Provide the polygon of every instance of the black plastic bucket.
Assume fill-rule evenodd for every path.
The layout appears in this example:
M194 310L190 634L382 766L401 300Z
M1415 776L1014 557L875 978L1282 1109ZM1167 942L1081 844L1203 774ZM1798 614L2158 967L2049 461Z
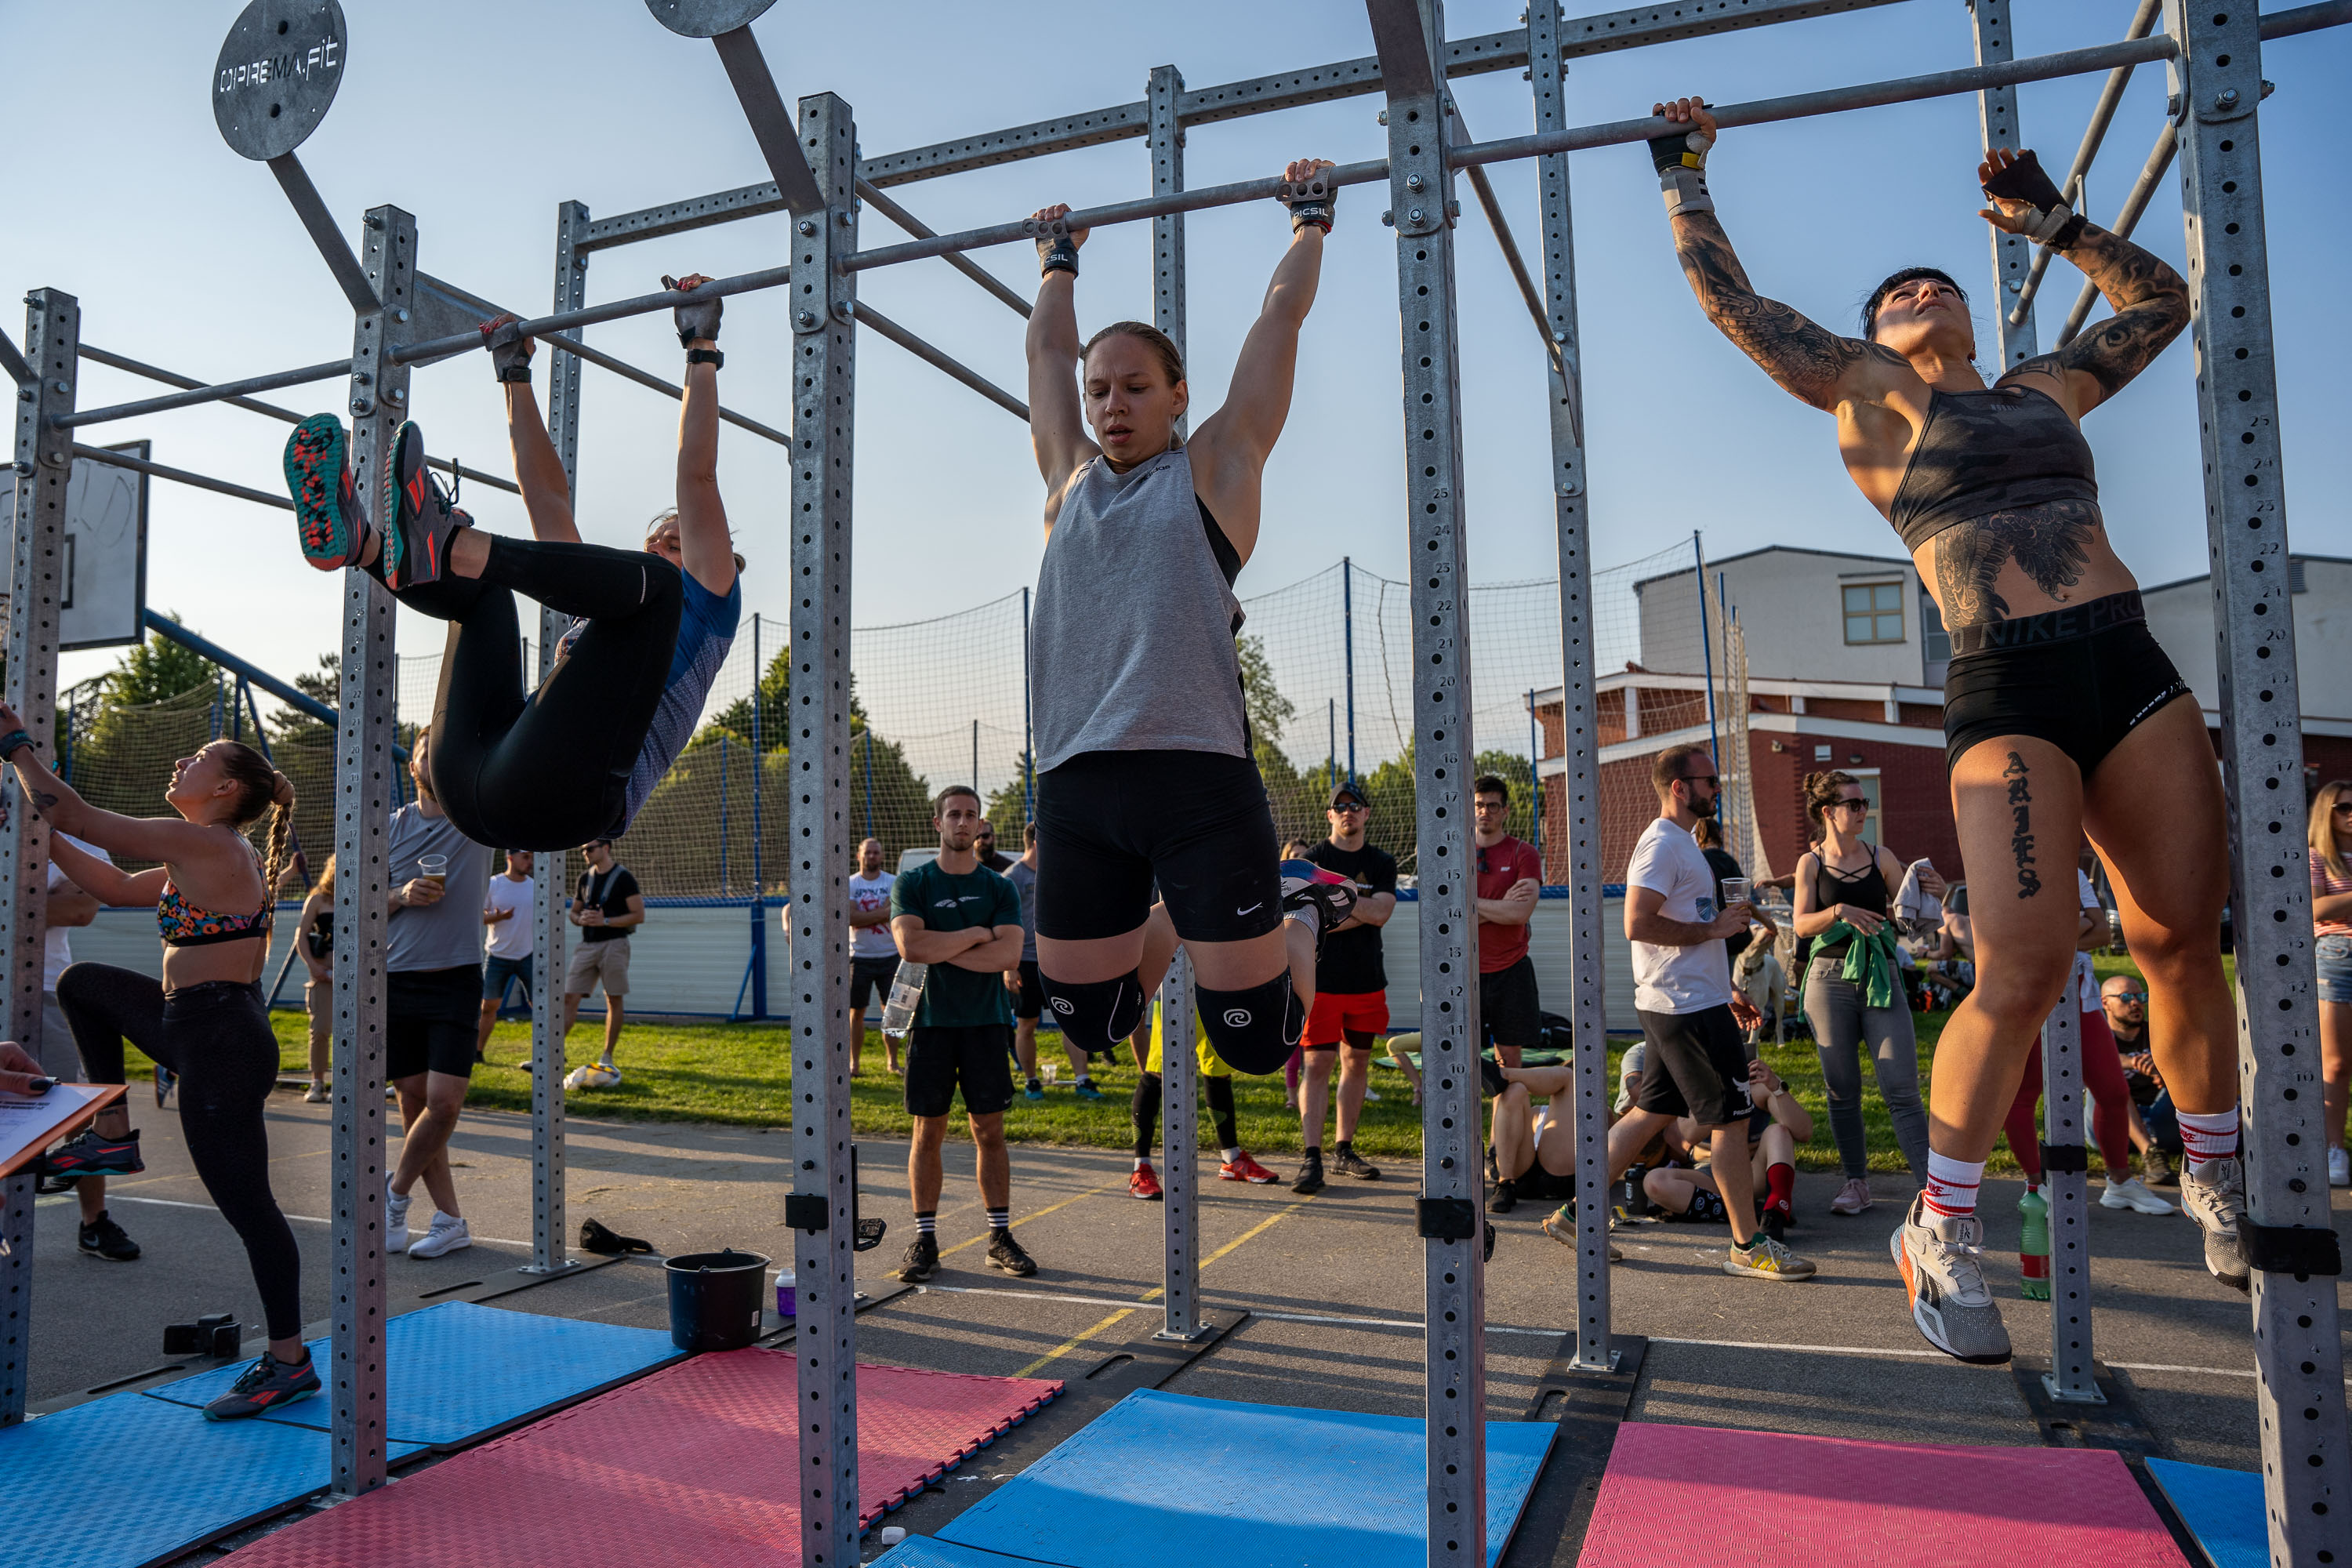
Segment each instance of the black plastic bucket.
M675 1257L666 1259L671 1337L679 1350L693 1352L736 1350L751 1346L760 1335L764 1279L771 1260L763 1255L730 1249Z

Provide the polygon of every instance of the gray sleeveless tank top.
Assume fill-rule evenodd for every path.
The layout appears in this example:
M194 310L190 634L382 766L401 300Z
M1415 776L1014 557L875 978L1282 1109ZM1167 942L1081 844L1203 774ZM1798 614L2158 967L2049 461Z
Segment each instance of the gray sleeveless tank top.
M1250 754L1234 636L1241 620L1239 604L1210 543L1213 525L1193 491L1189 458L1180 447L1118 474L1099 456L1082 468L1061 506L1044 555L1030 634L1037 767L1042 773L1091 751L1179 750L1245 757Z

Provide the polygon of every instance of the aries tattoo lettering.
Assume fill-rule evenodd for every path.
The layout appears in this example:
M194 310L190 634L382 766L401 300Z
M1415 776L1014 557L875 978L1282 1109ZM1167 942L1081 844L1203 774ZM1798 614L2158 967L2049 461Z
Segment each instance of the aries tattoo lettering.
M2001 776L2009 780L2008 799L2012 817L2011 847L2017 872L2019 899L2032 898L2039 893L2042 884L2035 868L2034 837L2031 817L2031 797L2028 768L2018 752L2012 752Z

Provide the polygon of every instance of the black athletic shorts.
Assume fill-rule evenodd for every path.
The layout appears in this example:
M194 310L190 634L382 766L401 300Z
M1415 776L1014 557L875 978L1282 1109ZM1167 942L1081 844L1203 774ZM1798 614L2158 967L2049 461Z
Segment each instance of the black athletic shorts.
M1555 1203L1568 1203L1575 1198L1575 1177L1573 1173L1557 1174L1545 1169L1539 1154L1528 1169L1513 1179L1514 1193L1519 1197ZM1573 1135L1563 1128L1562 1136Z
M949 1115L960 1089L967 1114L976 1116L1001 1112L1010 1106L1014 1093L1011 1067L1012 1029L1004 1024L966 1026L914 1026L909 1033L905 1059L904 1104L910 1116L942 1117Z
M389 1082L429 1072L470 1078L478 1027L484 973L478 963L429 971L391 972L386 977L386 1078Z
M1033 959L1023 959L1019 964L1020 990L1014 1004L1015 1017L1024 1022L1039 1018L1045 1005L1037 962Z
M1264 784L1253 760L1183 750L1085 752L1038 776L1035 816L1038 831L1037 931L1051 941L1083 941L1124 935L1144 925L1153 901L1155 879L1178 935L1197 942L1230 942L1261 936L1278 928L1282 916L1277 839Z
M1754 1109L1747 1078L1748 1048L1727 1004L1691 1013L1665 1014L1637 1010L1647 1047L1633 1101L1638 1110L1694 1118L1702 1129L1747 1121Z
M895 957L852 958L848 1007L852 1016L863 1017L869 994L877 1006L887 1005L899 960Z
M1975 745L2008 735L2031 735L2055 745L2074 760L2086 781L2126 733L2190 689L2147 626L2139 594L2133 590L2023 619L1957 628L1944 689L1948 772Z
M1498 1047L1528 1049L1538 1047L1541 1032L1539 996L1532 957L1525 954L1505 969L1479 976L1481 1016L1486 1040Z

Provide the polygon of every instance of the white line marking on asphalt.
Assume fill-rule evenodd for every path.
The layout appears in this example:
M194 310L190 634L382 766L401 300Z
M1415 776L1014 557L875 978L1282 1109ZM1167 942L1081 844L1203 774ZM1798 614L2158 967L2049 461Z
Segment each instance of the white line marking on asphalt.
M1106 1307L1125 1307L1150 1304L1148 1299L1144 1301L1056 1294L1013 1289L942 1286L925 1284L920 1290L1034 1299ZM1276 1321L1351 1326L1423 1330L1426 1325L1418 1321L1287 1313L1250 1308L1251 1316ZM1561 1330L1487 1324L1487 1331L1552 1338L1565 1332Z
M2145 1372L2189 1373L2252 1379L2259 1375L2252 1371L2158 1363L2107 1363L2115 1369Z
M215 1205L125 1194L119 1197L110 1194L110 1200L199 1210L219 1213ZM502 1246L530 1247L533 1243L474 1235L471 1240ZM288 1214L283 1216L290 1222L332 1225L331 1219Z

